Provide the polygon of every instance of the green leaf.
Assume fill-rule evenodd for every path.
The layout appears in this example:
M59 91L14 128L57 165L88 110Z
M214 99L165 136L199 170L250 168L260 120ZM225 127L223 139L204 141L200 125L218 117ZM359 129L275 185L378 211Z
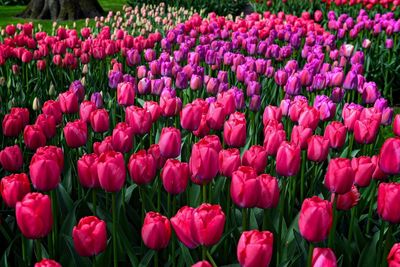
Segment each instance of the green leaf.
M139 264L139 267L145 267L150 266L150 262L153 257L155 253L155 251L153 250L148 250L148 251L143 258Z
M126 189L125 193L125 197L124 199L125 203L129 203L132 196L132 194L135 188L137 188L137 184L133 184L131 185Z
M194 263L194 261L187 247L183 245L183 244L179 242L179 244L182 254L182 256L186 264L186 266L192 266Z

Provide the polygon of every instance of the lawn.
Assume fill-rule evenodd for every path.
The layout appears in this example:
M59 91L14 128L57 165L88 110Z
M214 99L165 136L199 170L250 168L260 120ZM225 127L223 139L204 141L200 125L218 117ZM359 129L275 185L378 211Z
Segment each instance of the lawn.
M17 18L16 15L20 13L24 10L25 6L2 6L0 9L0 28L3 28L7 25L11 23L23 23L32 21L35 23L39 23L43 25L43 30L47 31L47 32L51 31L52 26L53 22L49 20L37 20L25 19ZM121 10L123 5L127 2L123 0L115 0L111 1L103 0L99 0L99 1L103 8L107 12L111 10L116 11ZM84 20L75 20L77 28L81 28L84 24ZM61 25L72 25L74 21L63 21L58 23Z

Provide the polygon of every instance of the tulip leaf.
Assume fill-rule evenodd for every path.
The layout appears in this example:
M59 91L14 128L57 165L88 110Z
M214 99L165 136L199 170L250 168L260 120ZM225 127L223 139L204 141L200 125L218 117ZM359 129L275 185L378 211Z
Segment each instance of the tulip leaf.
M125 194L125 199L124 197L125 203L129 203L132 196L133 191L137 188L137 184L133 184L131 185L126 189Z
M145 103L146 102L142 99L137 97L134 99L136 99L141 107L143 107Z
M56 189L57 194L58 196L59 202L63 207L63 208L67 210L67 212L71 211L71 210L73 207L73 202L70 196L66 191L63 185L60 183Z
M181 250L182 256L186 264L186 266L192 266L194 263L194 261L187 247L183 245L183 244L179 242L180 250Z
M377 231L374 235L371 241L368 243L367 244L362 251L360 257L358 261L358 267L367 266L371 266L371 264L375 263L377 254L376 251L376 247L379 237L379 231Z
M145 267L150 266L150 262L153 257L155 253L155 251L153 250L148 250L144 257L142 259L140 263L139 262L139 267Z
M75 251L73 241L71 236L62 235L65 241L69 252L71 257L68 257L64 258L65 262L62 262L62 266L66 267L69 266L74 266L87 267L91 266L90 261L86 258L80 257Z

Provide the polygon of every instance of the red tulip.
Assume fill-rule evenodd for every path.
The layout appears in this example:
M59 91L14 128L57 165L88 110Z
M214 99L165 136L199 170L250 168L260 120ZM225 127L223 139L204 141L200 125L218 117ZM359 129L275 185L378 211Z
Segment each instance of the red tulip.
M72 232L72 236L76 252L81 256L86 257L94 256L99 254L105 250L107 245L107 238L106 223L95 216L88 216L80 219L78 225L74 226Z
M114 151L112 144L112 136L108 136L101 142L97 142L93 143L93 150L95 154L99 155L108 151Z
M207 124L211 129L216 130L221 130L224 124L226 115L223 104L216 102L212 102L214 103L211 103L208 109L206 117Z
M230 190L231 197L233 202L238 206L244 208L252 208L256 206L258 202L259 198L260 190L259 181L257 178L257 174L255 170L251 167L246 166L242 166L232 173L232 180Z
M45 102L42 108L42 110L43 114L50 115L51 115L54 117L56 124L60 124L62 120L62 113L60 103L59 101L49 100Z
M141 134L141 135L149 132L151 128L152 124L152 120L151 113L145 109L134 106L129 106L131 107L126 108L126 115L125 120L127 124L131 127L132 127L134 134Z
M250 166L254 168L258 174L262 173L264 172L267 165L267 160L268 156L265 150L262 146L256 145L254 145L244 152L242 160L242 165L246 166Z
M355 175L355 184L361 187L367 187L370 183L373 174L375 170L375 165L372 161L370 157L366 156L362 156L357 158L353 158L351 161L351 165L354 171Z
M28 177L24 172L20 174L14 174L7 176L3 177L0 182L0 192L3 199L5 203L8 207L14 208L17 202L22 200L25 195L30 192L30 185Z
M228 120L225 122L224 127L223 138L224 136L224 141L228 146L235 147L241 147L245 145L246 139L246 120L244 114L238 112L234 112L236 113L231 114Z
M399 267L400 265L400 243L395 243L391 249L387 257L388 267Z
M232 177L232 173L238 169L240 165L241 161L240 156L240 151L236 148L230 148L232 149L221 150L219 153L219 173L224 176L231 178Z
M175 159L168 159L165 164L161 172L161 179L165 190L169 193L174 195L179 194L185 191L190 176L189 167L187 163L179 161Z
M375 167L374 171L372 175L372 179L379 180L381 180L387 177L387 174L383 172L381 168L380 167L379 162L380 160L379 155L375 155L373 156L372 156L371 160Z
M360 198L360 194L356 186L353 185L350 191L344 194L338 194L337 197L336 209L339 210L350 210L350 209L358 204ZM334 193L332 193L331 198L331 202L333 202L335 197Z
M224 229L225 221L225 215L220 205L212 205L207 203L203 203L193 211L193 220L194 234L193 232L194 237L201 245L206 246L211 246L216 244L220 239L222 235Z
M63 113L70 114L78 112L79 108L78 97L74 92L70 91L66 91L66 92L60 94L59 97L59 101L61 110Z
M355 172L351 166L351 162L350 159L344 158L334 158L329 161L327 172L325 176L324 184L332 193L343 194L349 192L354 182L355 176Z
M56 123L54 118L52 115L40 114L37 118L35 124L35 125L39 126L46 137L47 140L49 140L55 136L56 134Z
M39 262L35 263L34 267L62 267L61 264L60 264L54 260L50 259L44 259Z
M42 238L48 235L52 228L53 222L53 218L51 206L51 201L49 197L40 193L27 193L21 201L16 203L16 218L18 226L22 233L26 238L33 239L37 239Z
M46 137L43 131L42 132L42 128L36 125L27 125L24 130L24 135L23 133L24 138L24 142L27 148L34 150L38 148L46 145Z
M208 261L202 260L204 261L200 261L192 265L191 267L212 267L212 266Z
M80 117L81 120L87 123L88 122L90 122L90 116L93 111L97 109L96 105L94 102L90 101L83 101L80 105L79 113Z
M97 109L93 111L92 111L90 115L90 123L92 128L94 132L102 133L107 131L109 128L109 116L108 112L104 109Z
M336 257L333 251L329 248L315 248L313 249L312 260L312 267L337 267L337 262Z
M287 176L285 177L296 175L299 170L300 166L301 154L300 147L292 143L286 142L282 142L277 152L276 161L276 168L277 174L283 176Z
M378 188L378 192L377 209L379 216L384 220L397 225L400 221L400 207L399 203L400 193L400 183L381 183Z
M141 230L141 234L144 244L149 248L155 250L159 250L163 249L167 247L171 236L171 227L168 218L156 212L148 212L145 217L143 225Z
M166 158L175 158L179 156L181 151L181 134L179 130L175 128L171 127L167 128L162 129L158 144L160 148L161 155Z
M368 119L364 119L366 120L359 120L355 121L354 128L354 138L357 143L364 144L370 144L374 142L378 133L380 121Z
M273 208L277 206L279 201L279 197L280 193L277 179L268 174L262 174L257 177L257 179L259 182L260 189L260 193L257 205L257 207L262 209Z
M103 153L98 157L97 169L100 185L105 191L110 192L118 192L123 186L125 182L126 176L125 165L123 156L120 152L108 151Z
M168 93L162 93L162 94L160 98L160 104L159 104L162 111L162 115L166 117L170 117L174 116L178 114L182 107L182 102L180 98L175 96L172 96Z
M219 169L218 162L218 152L214 145L206 139L203 139L193 145L191 154L189 162L189 166L191 174L191 178L192 182L202 185L206 184L212 180L217 174Z
M306 128L300 125L295 125L292 130L291 137L291 142L297 145L302 149L306 149L307 147L307 142L309 138L313 135L313 130L310 128Z
M304 238L310 242L321 242L326 238L329 233L332 223L333 218L332 213L332 206L331 202L322 199L316 196L315 197L304 199L300 212L299 222L299 229L301 234Z
M245 231L242 233L237 246L237 257L239 262L241 266L246 267L268 267L272 257L273 249L273 234L268 231L264 231L252 230L250 231Z
M193 231L194 219L194 208L185 206L180 208L176 214L170 220L172 226L180 242L182 242L187 248L193 249L197 247L199 243L193 234L194 230Z
M325 129L324 136L325 139L329 140L330 147L336 149L340 148L344 145L346 138L346 127L341 123L336 121L332 121L334 122L329 123Z
M133 145L134 139L134 133L132 128L128 124L124 122L119 122L115 127L112 134L112 146L114 150L123 153L125 153L131 150Z
M29 172L32 183L35 188L42 191L48 191L52 190L56 188L60 182L61 178L61 174L63 166L63 161L64 161L61 149L53 147L45 147L35 153L31 160L29 168Z
M180 121L182 128L187 130L189 131L193 131L197 130L200 124L201 120L202 110L201 106L190 103L188 103L182 110L180 114Z
M151 145L147 152L147 153L152 155L155 161L157 169L159 169L163 167L167 159L161 155L160 149L158 144L154 144L152 145Z
M156 122L161 115L161 109L157 102L151 101L146 101L143 106L143 107L146 111L150 112L152 121L153 123Z
M21 119L23 127L29 124L29 110L26 108L13 107L10 111L10 114L18 116Z
M117 100L119 105L128 106L132 105L134 104L135 96L135 89L132 83L130 82L121 82L123 83L119 83L117 87Z
M379 166L384 173L394 175L400 174L400 137L395 137L397 138L387 138L381 148L379 156L380 160L379 161Z
M355 121L359 119L361 112L363 108L362 106L353 103L347 104L349 103L346 103L343 109L342 113L342 117L345 125L348 130L351 131L354 129L354 125Z
M0 151L0 163L4 170L12 172L18 171L23 165L23 158L21 150L18 145L14 145L14 146L5 147L4 149Z
M128 167L129 173L131 178L136 184L141 185L147 184L151 182L155 178L156 172L156 162L151 154L147 154L146 150L141 150L136 153L132 154L129 160Z
M312 107L307 107L305 108L304 108L299 117L298 120L299 125L302 126L306 128L310 128L314 131L317 127L319 122L319 112L316 108Z
M98 156L95 154L84 154L77 162L77 167L78 177L80 182L84 187L89 188L95 188L100 187L100 185L97 170L97 164Z
M2 127L4 136L11 137L18 137L23 128L23 122L21 118L19 116L11 114L6 114L3 119L2 123Z
M329 152L329 140L326 139L322 136L316 135L312 135L308 140L307 156L309 160L317 162L321 162L326 160Z
M75 148L86 145L87 139L87 127L86 123L80 120L75 120L75 121L67 123L63 130L65 139L68 146L72 148Z
M270 120L275 120L280 122L282 117L282 110L278 107L269 105L269 106L266 107L263 114L263 122L264 126L267 125L267 121Z
M266 150L267 154L270 156L276 156L278 149L282 142L286 140L286 135L285 131L281 129L277 129L270 127L266 127L264 130L264 140L263 145Z

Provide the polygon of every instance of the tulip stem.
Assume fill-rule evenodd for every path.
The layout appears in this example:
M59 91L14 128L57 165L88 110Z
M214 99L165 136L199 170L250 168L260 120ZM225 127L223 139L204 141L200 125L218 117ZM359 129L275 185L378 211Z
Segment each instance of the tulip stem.
M382 259L381 266L386 266L386 260L387 256L390 246L390 240L392 236L392 224L390 223L388 223L388 226L386 234L386 240L383 253Z
M369 205L369 209L368 213L367 222L366 233L369 233L370 231L371 224L372 218L373 204ZM372 180L371 183L371 191L369 201L371 201L372 204L375 199L376 185L375 180Z
M212 266L215 267L217 267L217 265L212 257L213 256L209 253L208 249L206 252L207 256L210 261Z
M302 158L301 173L301 177L300 194L300 202L301 204L304 198L305 180L305 174L306 156L306 151L302 151Z
M50 193L51 198L52 202L52 212L54 220L53 226L52 237L52 248L54 255L51 256L56 257L57 251L57 239L58 235L57 215L57 196L55 190L51 190Z
M353 228L355 216L355 209L353 208L352 207L351 212L350 225L348 236L348 241L352 242L351 241L353 233Z
M207 251L207 247L203 245L202 248L202 260L206 260Z
M307 262L307 267L311 267L312 265L312 256L314 247L315 246L311 243L310 242L308 255Z
M247 208L243 208L242 211L242 231L246 231L247 229Z
M155 251L154 258L154 266L157 267L159 266L158 259L158 251Z
M42 257L41 244L40 239L36 239L35 242L36 253L36 257L38 262L41 261Z
M92 266L95 267L96 267L97 263L96 265L96 256L95 254L92 258Z
M207 203L207 185L205 184L202 185L203 199L203 203Z
M334 244L334 240L336 228L337 222L338 213L336 208L337 204L338 194L336 194L334 195L333 206L333 222L332 227L330 231L328 242L328 247L333 249Z
M96 190L94 187L92 190L92 196L93 212L94 216L97 216L97 212L96 201Z
M112 213L113 221L112 225L113 243L113 259L114 267L116 267L118 266L117 261L117 242L116 237L117 239L116 232L117 217L116 214L116 193L112 193Z
M26 249L26 242L25 238L21 233L21 239L22 249L22 253L23 261L28 267L29 265L29 264L27 260Z

